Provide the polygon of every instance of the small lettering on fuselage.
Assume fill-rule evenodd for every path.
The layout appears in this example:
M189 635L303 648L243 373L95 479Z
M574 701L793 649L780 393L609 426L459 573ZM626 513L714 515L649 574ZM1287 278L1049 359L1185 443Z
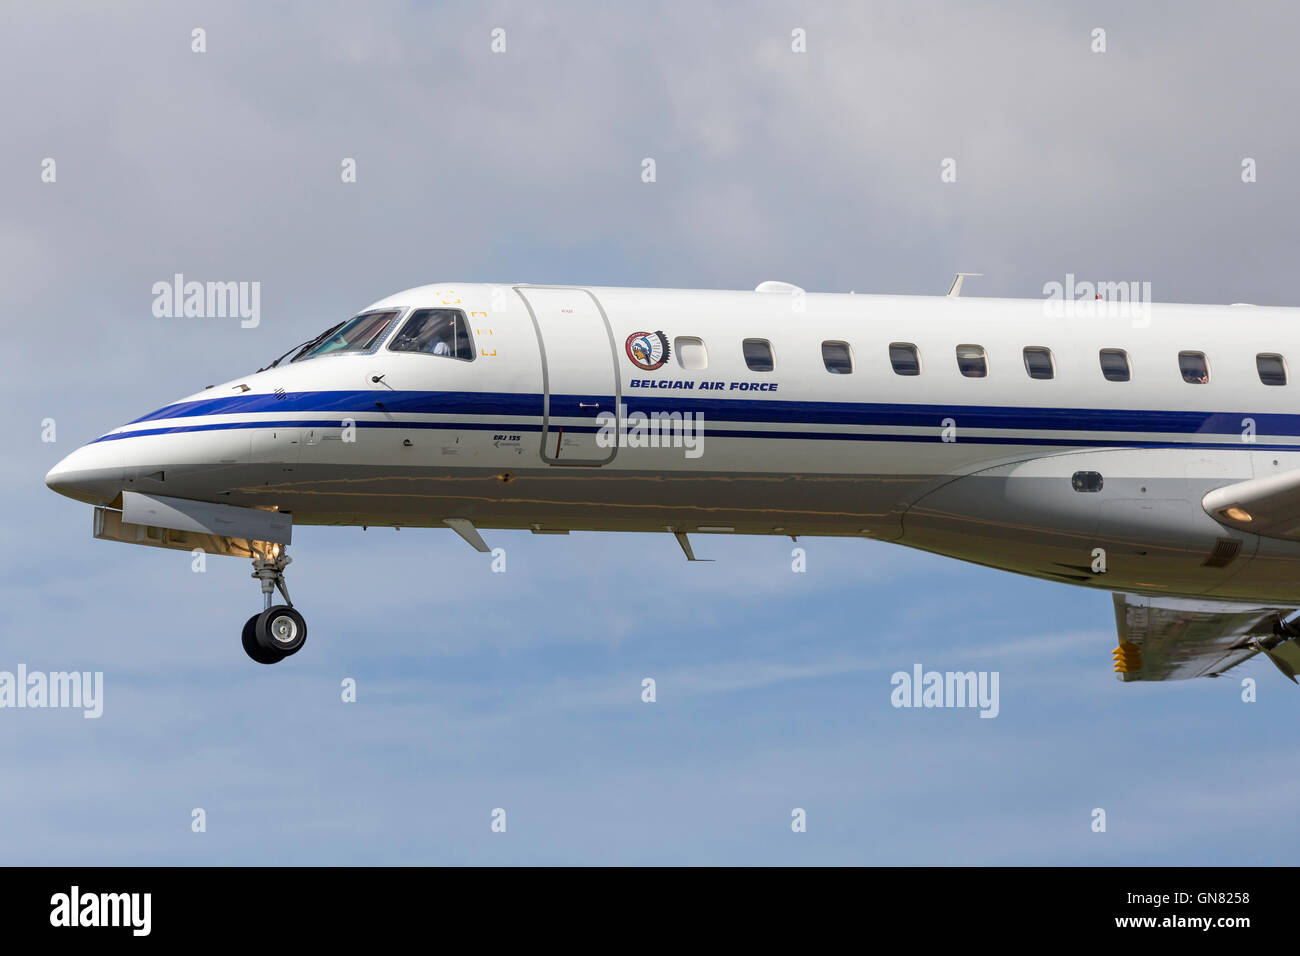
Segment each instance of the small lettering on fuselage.
M629 388L705 390L712 391L730 390L747 391L766 391L773 392L778 389L778 383L766 382L733 381L729 382L723 381L666 380L646 379L631 379L628 384Z

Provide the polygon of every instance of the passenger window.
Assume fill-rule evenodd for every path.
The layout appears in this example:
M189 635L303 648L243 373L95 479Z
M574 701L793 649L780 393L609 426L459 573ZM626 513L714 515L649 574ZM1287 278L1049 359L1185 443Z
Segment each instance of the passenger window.
M1209 382L1209 371L1205 355L1201 352L1189 351L1179 352L1178 359L1180 372L1184 381L1193 384L1204 384Z
M957 363L962 375L968 377L985 377L987 373L987 363L984 348L977 345L957 345L956 350Z
M463 312L451 309L422 309L416 311L407 319L389 347L390 351L409 352L451 357L468 361L476 358L473 343Z
M903 343L894 343L889 346L890 361L894 371L897 375L912 376L919 375L920 367L918 350L915 345Z
M1121 349L1102 349L1099 354L1101 370L1106 380L1114 382L1126 382L1130 380L1130 368L1127 353Z
M702 370L708 367L707 349L701 339L697 337L678 336L674 340L673 350L676 354L679 366L688 370Z
M833 374L849 374L853 372L853 362L851 348L846 342L838 341L824 341L821 346L823 362L827 371Z
M1284 359L1280 354L1272 353L1262 353L1257 355L1256 360L1258 374L1261 382L1266 385L1277 386L1285 386L1287 382L1287 372Z
M774 359L771 345L768 340L758 339L744 339L743 344L743 352L745 361L748 368L753 371L765 372L772 371L774 367Z
M1049 348L1042 347L1027 347L1023 349L1024 363L1028 374L1031 379L1052 379L1054 375L1054 367L1052 354Z

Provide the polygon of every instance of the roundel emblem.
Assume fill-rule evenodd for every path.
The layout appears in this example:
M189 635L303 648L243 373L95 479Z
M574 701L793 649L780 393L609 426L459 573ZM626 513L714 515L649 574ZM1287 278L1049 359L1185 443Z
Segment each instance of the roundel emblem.
M625 346L628 357L637 367L648 371L660 368L668 359L670 350L668 340L662 331L649 332L638 331L629 336Z

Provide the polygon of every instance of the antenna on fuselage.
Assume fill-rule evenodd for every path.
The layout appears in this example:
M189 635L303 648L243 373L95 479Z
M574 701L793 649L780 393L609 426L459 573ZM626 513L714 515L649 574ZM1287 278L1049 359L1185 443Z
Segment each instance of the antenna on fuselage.
M966 277L982 277L982 273L971 273L957 272L949 290L946 294L949 297L959 297L961 293L963 282Z

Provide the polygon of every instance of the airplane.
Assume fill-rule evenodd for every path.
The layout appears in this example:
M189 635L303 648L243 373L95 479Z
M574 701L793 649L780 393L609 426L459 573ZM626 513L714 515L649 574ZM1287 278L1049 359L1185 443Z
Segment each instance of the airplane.
M251 372L162 406L75 449L45 476L51 490L92 505L95 538L251 559L264 605L242 628L242 648L256 663L275 664L302 649L308 625L289 597L285 576L293 525L448 527L481 553L491 530L652 532L673 535L688 560L696 560L691 534L857 537L890 542L1024 575L1112 592L1119 643L1111 657L1119 680L1156 681L1218 675L1261 652L1294 682L1300 669L1300 627L1288 620L1300 605L1300 429L1288 359L1300 357L1300 309L1142 302L1131 314L1110 314L1109 302L962 297L960 273L946 296L808 293L791 283L768 280L752 291L672 290L519 284L438 283L390 295Z

